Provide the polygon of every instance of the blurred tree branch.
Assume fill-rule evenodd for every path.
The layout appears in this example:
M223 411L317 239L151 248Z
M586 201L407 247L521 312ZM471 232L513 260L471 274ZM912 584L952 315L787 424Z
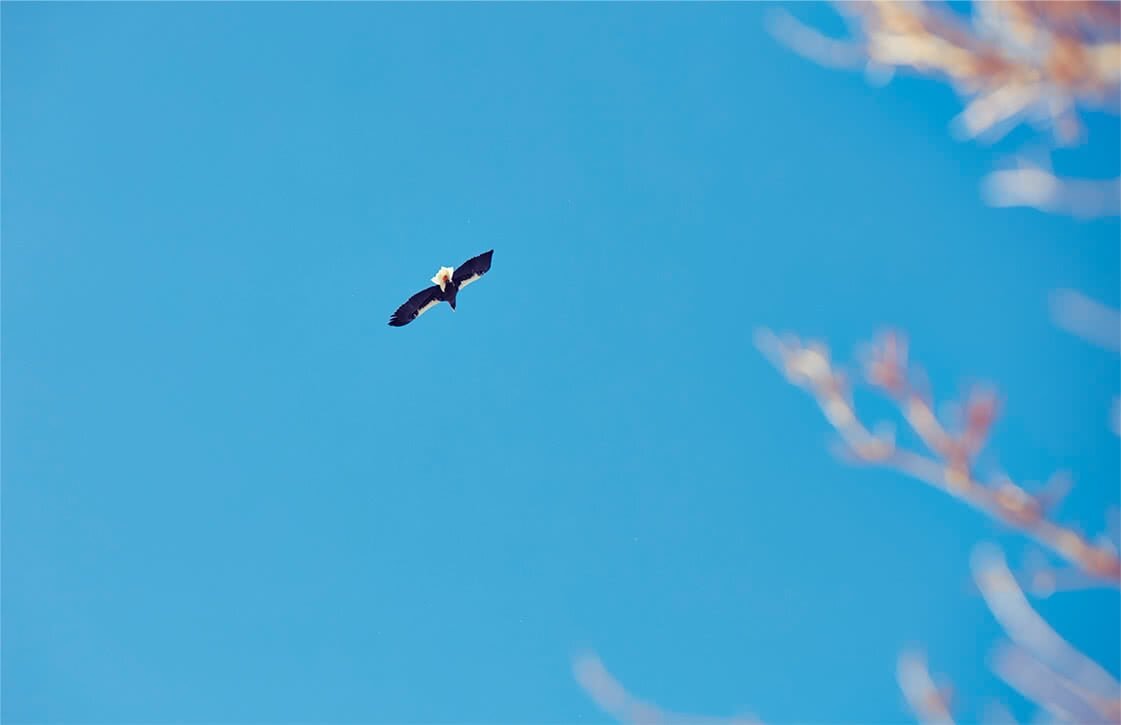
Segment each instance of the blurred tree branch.
M990 610L1012 641L997 649L992 662L993 669L1002 679L1056 717L1082 722L1121 722L1121 684L1105 670L1066 641L1032 607L997 546L982 545L975 548L971 563L975 581Z
M920 722L929 725L948 725L954 722L950 712L951 696L947 689L938 687L935 683L928 669L924 656L915 650L900 655L897 664L897 680L908 704Z
M1048 130L1057 145L1072 145L1085 140L1079 110L1102 109L1116 114L1121 96L1121 2L1110 0L1008 0L972 3L969 18L958 15L941 3L893 0L834 3L851 31L850 39L832 39L780 10L770 15L771 34L795 52L824 67L864 70L871 83L885 83L900 69L947 81L967 103L950 125L960 140L996 141L1024 121ZM952 426L940 421L915 369L909 363L906 339L895 331L882 334L862 355L862 380L895 403L903 420L926 449L913 450L897 445L892 426L867 427L855 414L848 377L832 364L828 347L763 330L756 335L756 344L791 383L810 393L840 438L839 453L851 462L887 467L924 482L1033 539L1067 564L1060 569L1038 561L1024 577L1035 594L1103 586L1121 588L1121 515L1110 512L1107 532L1092 542L1076 530L1055 521L1051 515L1070 488L1071 478L1056 473L1045 486L1030 491L1003 474L983 483L974 469L999 412L1000 401L994 390L978 387L969 391ZM989 664L999 677L1057 721L1121 723L1121 683L1056 633L1030 605L1021 584L995 546L977 546L971 562L975 584L1010 640L995 650ZM982 183L982 198L993 207L1026 207L1084 218L1121 215L1121 179L1064 178L1052 172L1049 164L1018 159L1012 167L989 173ZM603 710L625 723L736 722L668 713L631 696L594 655L584 655L574 663L578 682ZM1121 350L1121 312L1064 289L1051 296L1051 316L1058 326L1113 353ZM951 687L936 685L921 651L906 651L897 659L897 679L909 706L922 723L953 723ZM986 710L986 722L1016 722L1003 705L994 703ZM1110 426L1121 436L1121 399L1115 399Z
M992 207L1029 207L1048 213L1065 214L1082 218L1105 216L1116 216L1121 214L1121 179L1074 179L1060 178L1044 167L1020 160L1015 167L989 173L982 182L982 197Z
M774 11L768 25L772 34L793 51L827 68L864 68L870 80L882 84L901 68L948 82L968 103L950 125L956 137L993 142L1024 121L1048 128L1058 145L1071 145L1083 141L1084 131L1078 109L1102 109L1116 113L1121 95L1121 3L1099 0L973 2L970 18L959 17L940 3L871 0L834 4L852 32L850 40L835 40L803 24L787 11ZM983 182L983 198L994 207L1029 206L1048 212L1087 217L1121 214L1121 179L1064 179L1039 166L1021 164L1016 168L991 173Z
M901 416L928 450L916 451L898 446L890 429L882 426L875 433L859 419L853 405L849 378L837 369L826 346L762 330L755 336L758 347L793 384L809 392L840 437L839 453L851 462L888 467L922 481L1028 536L1068 563L1069 569L1034 573L1033 580L1045 573L1052 583L1065 576L1081 586L1121 587L1121 558L1116 529L1092 543L1076 531L1053 520L1050 515L1070 489L1069 476L1053 476L1049 484L1033 493L1003 475L986 484L977 479L975 460L985 446L999 409L998 396L990 389L976 388L968 392L955 425L944 424L935 414L930 395L913 381L920 376L909 362L907 341L897 332L886 332L862 352L862 380L894 402ZM994 546L978 546L972 560L974 579L986 603L1011 640L997 649L989 663L998 676L1057 720L1075 722L1121 722L1121 685L1107 671L1070 645L1032 608L1017 579ZM584 655L575 662L576 679L603 710L625 723L711 722L732 724L739 721L668 713L627 693L594 655ZM897 664L897 680L911 709L922 723L953 723L951 688L937 686L920 651L903 652ZM1004 706L996 706L989 712L1007 719Z
M776 11L770 23L772 33L794 51L814 61L833 67L857 67L861 64L878 76L903 68L945 80L971 100L954 124L965 139L1009 130L1009 123L1030 119L1049 124L1060 143L1078 141L1082 130L1075 108L1115 103L1121 76L1121 47L1115 33L1121 18L1121 4L1100 0L1053 2L1007 0L997 3L973 3L970 21L963 20L939 3L870 0L835 4L854 33L850 41L835 41L804 25L784 11Z
M843 441L839 453L853 462L889 467L927 483L1032 538L1071 566L1065 570L1035 571L1032 582L1044 575L1051 590L1059 578L1073 579L1077 585L1121 586L1121 546L1116 526L1093 543L1074 530L1056 522L1049 516L1069 489L1071 480L1064 476L1053 477L1050 485L1033 494L1004 475L987 484L978 480L973 462L986 443L998 410L997 396L987 389L975 389L966 396L957 426L944 425L934 413L930 395L912 382L918 376L909 362L907 343L899 333L887 332L864 351L861 379L896 403L901 415L928 450L923 452L900 448L887 428L873 434L855 413L848 378L836 369L824 344L804 343L792 336L779 337L764 329L756 335L757 345L791 383L809 392ZM972 562L975 581L992 613L1012 640L996 650L990 664L999 677L1055 719L1073 722L1121 722L1121 682L1060 637L1031 606L1019 583L995 546L977 546ZM950 698L945 689L936 687L920 652L907 652L899 658L897 676L908 703L921 722L951 723ZM1056 296L1057 316L1085 336L1112 346L1114 338L1104 333L1109 330L1112 312L1073 293L1063 292Z
M759 721L750 716L722 718L670 712L641 700L628 692L608 670L594 653L583 653L574 658L573 671L578 683L603 711L611 715L620 722L644 725L758 725Z
M954 431L945 426L936 418L929 396L911 383L912 373L908 366L907 345L901 335L889 331L867 350L864 363L864 380L896 403L904 419L928 448L926 453L899 448L890 432L873 433L856 417L847 380L831 363L827 347L814 343L805 344L792 336L781 339L765 329L757 335L757 345L791 382L812 394L826 417L840 435L843 446L842 453L852 461L889 467L929 484L1029 536L1085 574L1113 586L1121 585L1121 559L1112 545L1090 543L1082 535L1053 521L1049 516L1070 487L1066 475L1052 477L1050 486L1035 494L1003 476L987 484L977 480L973 463L985 444L998 410L998 400L994 392L980 388L971 391L962 406L962 420Z

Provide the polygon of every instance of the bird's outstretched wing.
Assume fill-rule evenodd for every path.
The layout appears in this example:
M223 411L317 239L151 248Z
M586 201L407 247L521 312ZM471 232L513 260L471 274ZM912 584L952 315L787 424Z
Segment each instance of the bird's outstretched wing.
M493 250L490 250L468 260L454 270L452 280L461 289L472 282L476 281L490 269Z
M439 304L440 287L433 285L413 295L393 313L388 324L392 326L404 326L431 308Z

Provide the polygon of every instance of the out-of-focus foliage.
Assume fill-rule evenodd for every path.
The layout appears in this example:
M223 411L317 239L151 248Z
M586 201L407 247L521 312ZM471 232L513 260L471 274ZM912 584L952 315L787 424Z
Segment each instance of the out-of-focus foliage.
M1049 131L1056 144L1067 147L1087 140L1079 109L1097 109L1116 113L1121 92L1121 3L1092 0L975 2L967 19L938 3L874 0L835 4L853 33L851 39L831 39L781 10L772 15L771 32L794 51L822 65L835 68L863 68L873 82L884 83L900 69L946 81L967 101L964 109L950 124L957 138L992 142L1025 121ZM1011 168L995 171L985 179L982 189L986 202L998 207L1027 206L1050 212L1086 217L1121 214L1121 180L1064 179L1041 164L1021 160Z
M853 406L849 380L837 369L825 345L760 331L756 343L790 382L810 393L841 438L840 454L851 462L888 467L937 488L1031 538L1069 565L1064 569L1039 568L1020 577L1013 576L996 547L981 545L974 550L973 577L991 611L1011 640L998 648L990 663L995 673L1054 719L1073 722L1121 722L1121 683L1059 636L1031 606L1022 588L1021 578L1043 596L1052 592L1060 580L1066 589L1093 586L1121 587L1121 543L1114 529L1091 541L1051 515L1071 486L1070 478L1058 473L1043 487L1032 492L1003 475L982 483L973 464L984 447L999 408L997 395L989 389L973 389L960 406L960 418L953 427L938 420L928 392L912 382L919 377L909 362L907 342L896 332L887 332L863 352L863 380L897 404L901 416L928 449L920 452L899 447L887 428L876 434L859 418ZM896 676L909 704L921 722L951 722L950 694L935 685L921 653L907 652L900 656ZM1080 326L1099 321L1085 314L1086 300L1064 293L1055 306Z
M929 449L925 453L897 447L890 432L873 434L855 413L847 379L836 370L824 345L813 343L805 344L793 337L781 339L766 331L759 333L758 346L786 376L788 381L810 392L841 437L844 455L853 461L890 467L949 493L998 520L1023 532L1087 575L1114 586L1121 584L1121 560L1114 545L1106 543L1096 545L1071 529L1054 522L1049 515L1069 489L1069 478L1057 473L1043 489L1033 493L1004 476L988 482L980 482L973 463L983 449L998 410L998 398L992 390L975 388L961 405L961 419L953 429L938 421L929 394L911 382L914 376L909 365L906 342L899 333L888 332L865 351L864 380L896 403L904 419Z
M853 405L850 379L837 368L826 345L760 330L756 344L792 384L809 392L840 437L839 454L852 463L887 467L939 489L1036 541L1068 565L1060 570L1042 566L1016 577L997 548L986 544L976 546L972 562L973 578L990 610L1009 638L995 649L990 662L993 672L1057 722L1121 722L1121 683L1055 632L1030 604L1023 584L1044 596L1053 592L1061 581L1065 590L1092 586L1121 587L1121 541L1115 526L1092 541L1051 516L1072 485L1068 476L1056 473L1044 487L1032 491L1003 475L982 482L974 464L986 444L999 410L999 397L989 388L973 388L959 406L959 418L950 425L939 420L929 393L913 381L922 378L908 359L908 346L901 334L889 331L863 350L861 380L894 402L902 418L924 444L925 452L899 447L890 428L862 423ZM738 722L731 719L714 720L668 713L629 694L592 654L576 660L576 679L600 706L622 722L661 723L688 721ZM897 663L897 679L908 703L921 723L952 723L952 691L935 683L921 651L902 652ZM1077 330L1094 329L1109 312L1093 308L1098 317L1086 314L1086 301L1070 292L1056 295L1056 316ZM984 720L1001 719L991 711Z
M938 419L930 393L917 383L904 336L889 331L862 352L862 380L892 401L927 450L919 451L898 447L891 426L864 424L853 406L850 380L835 366L825 345L761 330L756 344L790 382L810 393L840 438L839 455L851 463L887 467L937 488L1033 540L1066 564L1058 568L1040 561L1016 575L995 546L979 544L971 561L974 582L1008 639L996 648L989 663L995 674L1056 722L1121 722L1121 682L1062 638L1031 605L1025 589L1038 596L1091 587L1121 588L1121 515L1106 512L1105 532L1093 541L1051 517L1073 482L1058 472L1042 487L1031 490L1003 475L982 482L975 465L1000 410L1000 398L992 388L975 388L960 402L958 419L948 426ZM892 0L835 3L852 34L845 40L830 38L784 11L773 12L769 30L796 53L828 68L863 69L870 81L882 85L901 69L948 82L965 100L965 108L951 123L951 131L962 140L994 142L1023 122L1044 130L1056 146L1075 146L1088 141L1079 111L1101 110L1116 114L1121 100L1121 2L1094 0L1007 0L971 3L969 15L958 14L942 3ZM981 188L983 199L993 207L1029 206L1044 212L1089 217L1121 214L1121 179L1063 178L1043 163L1020 158L1013 166L987 174ZM575 661L576 679L601 708L622 722L738 722L671 714L628 693L592 653ZM1098 346L1117 353L1121 348L1121 314L1071 289L1052 294L1051 311L1054 324ZM913 713L923 723L953 723L953 690L934 681L921 651L906 651L897 659L897 681ZM981 716L985 722L1016 722L1004 706L995 703ZM1121 436L1121 399L1113 400L1110 427Z

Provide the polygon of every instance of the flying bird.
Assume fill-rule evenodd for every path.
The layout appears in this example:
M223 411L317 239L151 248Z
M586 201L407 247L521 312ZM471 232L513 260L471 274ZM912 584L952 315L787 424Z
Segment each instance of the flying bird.
M464 287L480 278L490 269L493 249L468 260L457 268L441 267L432 279L433 285L413 295L393 313L388 324L392 326L404 326L441 302L447 302L455 311L457 294Z

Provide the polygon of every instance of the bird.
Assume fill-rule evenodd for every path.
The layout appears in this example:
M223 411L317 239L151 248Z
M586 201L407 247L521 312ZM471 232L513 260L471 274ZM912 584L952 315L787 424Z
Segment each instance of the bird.
M432 280L433 285L413 295L393 313L389 321L390 326L400 327L408 324L425 312L443 302L447 302L454 312L458 292L464 287L482 277L491 267L493 249L467 260L456 269L441 266Z

